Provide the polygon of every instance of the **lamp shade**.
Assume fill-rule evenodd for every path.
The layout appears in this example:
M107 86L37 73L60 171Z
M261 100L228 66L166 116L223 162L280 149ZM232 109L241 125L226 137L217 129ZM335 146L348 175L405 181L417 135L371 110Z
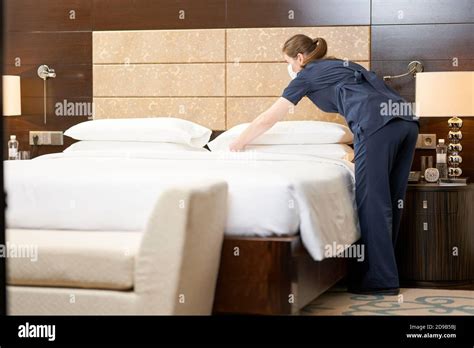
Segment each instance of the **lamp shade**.
M421 72L416 74L416 116L421 117L442 117L465 116L474 116L474 71L451 71L449 72Z
M3 105L3 116L14 116L21 115L21 97L20 76L4 75L2 78Z

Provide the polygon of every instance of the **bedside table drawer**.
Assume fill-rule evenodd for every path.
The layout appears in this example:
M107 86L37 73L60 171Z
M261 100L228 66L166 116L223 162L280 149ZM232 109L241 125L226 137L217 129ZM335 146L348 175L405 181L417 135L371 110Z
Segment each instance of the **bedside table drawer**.
M414 202L416 202L415 207L417 213L435 214L442 213L457 213L458 209L458 192L416 192Z
M415 221L415 229L418 233L422 233L425 238L433 235L429 233L437 233L440 228L443 220L445 219L446 215L441 216L441 220L439 215L431 214L417 214Z
M418 214L415 220L416 224L415 229L416 237L414 238L415 250L411 249L411 270L416 270L416 276L411 278L426 281L470 280L471 276L470 272L474 263L472 256L472 252L466 244L466 239L465 235L467 231L463 228L456 228L457 218L456 214L443 214L439 215L425 214Z
M474 184L456 187L446 187L421 185L409 185L402 214L402 219L396 247L397 264L399 269L400 281L422 287L442 284L448 286L466 282L474 281L474 235L473 231L474 221Z

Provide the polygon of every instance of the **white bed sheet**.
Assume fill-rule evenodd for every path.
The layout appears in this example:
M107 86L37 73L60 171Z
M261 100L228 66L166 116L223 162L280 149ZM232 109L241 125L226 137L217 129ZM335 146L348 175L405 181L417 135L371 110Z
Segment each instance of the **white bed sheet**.
M253 153L220 153L182 152L162 153L130 152L123 154L103 151L94 153L86 152L60 153L42 156L30 161L5 161L5 181L8 207L6 214L7 227L14 228L101 230L108 231L143 231L155 202L160 193L170 185L211 176L226 180L229 186L228 217L226 228L226 235L251 236L280 236L301 233L303 243L314 259L319 261L331 255L325 247L334 243L341 245L353 244L360 236L355 201L354 176L353 164L344 160L335 160L314 156Z

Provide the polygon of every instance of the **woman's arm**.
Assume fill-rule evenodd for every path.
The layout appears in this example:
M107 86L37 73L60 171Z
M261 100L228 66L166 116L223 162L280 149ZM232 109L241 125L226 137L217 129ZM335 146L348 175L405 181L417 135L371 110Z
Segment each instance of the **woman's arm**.
M236 140L231 143L230 148L229 146L230 151L240 151L248 144L253 140L265 132L273 126L277 122L283 119L289 110L289 108L293 106L291 102L281 96L271 107L259 115L241 134Z

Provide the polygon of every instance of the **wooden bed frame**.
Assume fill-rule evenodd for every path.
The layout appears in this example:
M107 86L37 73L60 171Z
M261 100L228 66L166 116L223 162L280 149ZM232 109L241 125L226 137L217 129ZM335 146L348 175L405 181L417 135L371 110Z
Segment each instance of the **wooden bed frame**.
M303 246L299 235L287 237L264 238L254 237L225 237L223 246L213 310L214 314L244 314L281 315L298 314L300 309L333 286L347 274L347 260L343 258L331 258L320 261L314 261Z
M314 261L303 246L299 234L294 236L269 238L255 237L225 237L222 252L214 304L214 314L248 314L279 315L296 314L306 305L333 286L347 274L347 260L343 258L332 258L321 261ZM225 131L221 130L213 130L210 141Z

